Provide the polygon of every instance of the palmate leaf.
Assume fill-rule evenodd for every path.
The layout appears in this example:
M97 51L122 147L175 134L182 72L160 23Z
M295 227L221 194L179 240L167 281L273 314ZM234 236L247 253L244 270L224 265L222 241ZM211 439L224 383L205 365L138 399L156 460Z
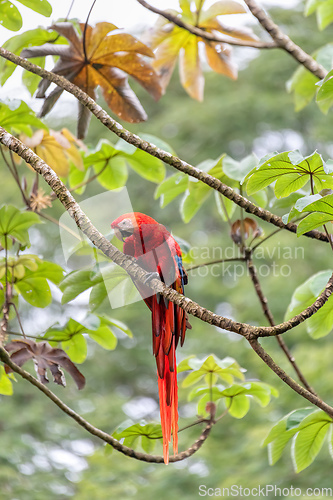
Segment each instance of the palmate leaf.
M234 359L228 357L220 360L213 355L209 355L205 360L200 360L192 356L182 361L178 366L178 372L188 370L192 370L190 374L183 380L182 387L189 387L199 383L204 379L205 386L200 385L193 388L190 392L188 396L189 401L199 397L197 413L205 418L209 417L209 412L206 405L211 402L215 403L223 399L229 414L235 418L243 418L248 412L250 408L250 399L254 400L263 407L268 405L272 396L277 397L278 393L271 385L257 381L244 381L243 371ZM223 381L224 385L219 384L215 385L218 381ZM235 384L235 378L242 381Z
M303 311L304 309L313 304L324 288L333 271L329 270L327 271L322 271L312 276L297 288L294 292L285 315L285 320L287 320ZM316 339L327 335L333 330L333 298L330 296L324 306L312 316L304 323L306 330L311 337Z
M155 51L156 58L152 66L157 70L161 78L161 83L164 93L170 80L178 58L179 58L179 71L181 83L188 94L193 98L199 101L203 101L204 87L204 79L202 68L200 45L204 46L206 59L212 70L233 79L237 79L237 69L232 60L229 46L224 43L217 43L208 41L194 35L163 18L157 20L154 30L147 35L150 45ZM221 0L204 10L204 2L196 3L191 0L179 0L181 11L167 10L174 15L179 17L187 23L200 28L209 33L215 34L222 33L228 35L230 39L257 40L256 36L248 29L231 28L224 25L220 22L219 16L232 14L247 13L241 2L231 0Z
M118 440L123 439L123 445L131 447L135 447L138 442L140 442L142 448L145 453L151 454L155 448L156 442L162 439L162 433L160 424L146 423L143 420L142 422L126 427L127 424L125 423L121 426L111 435Z
M86 26L85 51L83 44L83 36L79 36L73 25L67 22L55 24L51 28L68 39L69 45L57 45L46 44L40 47L33 47L22 51L21 56L29 58L50 55L60 56L52 71L62 75L89 94L92 98L96 99L96 89L99 85L104 98L109 107L121 118L130 122L137 122L144 121L147 116L137 97L128 84L126 73L130 75L156 99L160 98L161 90L158 77L152 67L142 56L153 57L152 50L129 34L119 32L114 24L103 22L97 23L95 27ZM52 108L64 90L57 86L46 98L45 93L51 83L44 79L39 84L37 96L45 99L41 112L41 116L45 116ZM91 113L83 105L79 103L78 137L83 138L86 133ZM84 31L84 24L80 24L81 33Z
M19 241L23 245L30 245L28 229L35 224L41 223L39 216L33 212L22 211L11 205L6 205L0 208L0 243L5 249L5 240L7 240L7 247L9 244L9 237Z
M287 415L275 424L264 441L263 446L268 446L269 460L271 465L275 464L281 457L286 446L292 439L291 455L295 472L300 472L310 465L314 461L320 450L323 444L324 438L331 429L333 425L333 421L326 413L321 410L314 411L313 408L303 408L305 409L296 410Z
M61 349L54 349L46 342L41 342L37 343L30 339L24 339L20 340L16 339L4 346L7 351L12 353L10 357L13 362L20 366L32 359L34 361L38 379L44 384L48 383L47 369L49 369L53 377L54 382L59 385L66 386L65 378L61 368L64 368L73 378L78 388L81 389L85 386L85 378L70 359L66 353ZM7 374L13 370L7 365L5 365L5 370Z
M82 171L84 170L83 163L80 152L80 148L82 147L82 143L75 138L68 129L64 128L59 132L51 130L48 132L44 130L37 130L31 138L21 134L20 139L48 164L60 177L66 177L70 170L71 165Z
M329 188L333 188L333 170L331 165L325 164L321 156L316 152L309 156L304 158L298 151L290 151L281 153L270 158L266 161L253 169L245 178L247 193L251 195L271 184L275 181L274 190L277 198L286 197L304 187L310 180L315 191L319 192L324 189Z
M152 182L157 183L161 182L164 178L165 174L165 167L161 161L145 152L138 149L133 146L124 144L124 141L118 141L115 146L106 139L102 139L98 144L95 150L84 158L84 163L86 168L93 167L97 176L97 180L104 188L112 190L123 187L126 183L128 176L128 166L136 172L142 177ZM148 137L155 143L159 140L153 136Z
M53 343L54 342L61 342L61 346L72 360L77 363L81 363L86 359L87 353L87 346L86 339L83 334L88 334L90 338L96 342L102 347L107 350L114 350L117 345L117 338L112 328L115 327L120 329L130 335L131 333L127 326L110 318L98 317L98 325L94 328L82 324L71 318L64 327L53 326L52 328L48 329L44 336L46 338Z
M243 370L233 358L227 357L221 360L219 360L215 355L211 355L204 359L199 359L194 357L190 357L182 361L178 366L178 372L187 370L191 370L191 372L183 381L183 387L188 387L196 383L205 377L208 384L215 383L219 378L223 381L229 384L233 384L235 378L242 380L244 380Z

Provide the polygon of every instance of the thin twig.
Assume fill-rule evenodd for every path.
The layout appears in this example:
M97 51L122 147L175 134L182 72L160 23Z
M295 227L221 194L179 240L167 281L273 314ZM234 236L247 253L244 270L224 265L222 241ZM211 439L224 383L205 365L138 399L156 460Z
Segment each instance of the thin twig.
M202 263L190 266L186 268L186 271L189 272L198 268L199 268L216 264L230 262L237 261L244 262L246 258L242 257L235 257L233 258L219 259Z
M270 42L254 41L248 41L240 40L233 38L231 34L230 37L226 36L213 34L208 32L203 29L193 25L184 22L181 18L174 15L169 12L161 10L149 4L144 0L137 0L142 6L151 11L163 17L179 27L184 29L190 33L210 42L225 43L231 45L261 49L269 49L276 48L278 44Z
M328 231L326 224L324 224L323 227L326 234L332 250L333 250L333 246L332 237Z
M80 183L71 188L68 188L69 192L73 192L87 185L98 178L105 170L107 167L109 163L109 159L107 159L101 170L92 176L90 177L85 181L83 181ZM54 193L50 195L52 200L56 199L57 197Z
M248 341L252 348L260 358L264 361L267 366L279 376L279 378L301 396L325 412L331 417L333 418L333 408L319 398L319 397L300 385L294 380L278 365L275 362L267 352L263 348L257 339L252 339Z
M256 205L237 193L230 187L223 183L218 179L171 154L140 138L123 127L115 120L108 115L94 100L78 87L63 77L48 71L5 49L0 46L0 56L56 84L76 97L78 101L89 109L103 125L122 139L154 157L158 158L179 171L184 173L201 181L241 207L247 212L253 214L261 219L274 225L285 229L293 233L297 233L297 225L293 223L284 224L282 218ZM316 230L312 230L304 234L305 236L322 241L328 242L326 234Z
M14 160L12 156L12 152L10 151L13 166L12 168L6 157L1 146L0 148L1 154L5 164L13 177L19 188L24 202L28 207L30 206L29 202L22 188L21 184L15 165Z
M260 240L257 244L252 247L251 248L253 253L260 245L261 245L265 242L270 238L282 230L284 228L278 228L265 237Z
M279 47L283 49L291 55L295 59L312 73L320 79L324 79L327 74L325 68L316 61L300 47L291 40L272 20L261 7L257 4L255 0L244 0L250 11L258 20L263 27L270 35L277 45Z
M27 337L24 331L23 327L18 310L14 302L9 302L9 306L12 306L14 309L16 313L17 318L22 334L22 335L25 339Z
M12 361L4 348L0 347L0 359L12 369L16 373L36 387L58 406L60 410L64 412L79 424L83 428L91 434L109 444L115 449L125 455L138 460L151 463L164 463L164 458L161 456L150 455L145 453L138 452L122 444L112 436L97 428L84 419L77 413L69 407L49 389L29 373L21 368ZM176 462L181 461L191 456L201 447L208 437L212 428L215 423L213 420L209 420L199 438L186 450L170 457L170 462Z
M246 252L247 261L247 265L252 283L253 283L255 290L260 302L263 312L269 323L273 328L275 325L275 323L273 315L269 308L267 299L264 294L262 290L256 270L251 257L251 251ZM305 377L298 366L294 357L290 352L287 346L282 338L277 334L276 339L280 347L285 354L289 362L292 366L296 373L300 381L308 391L316 395L315 391L311 387L308 383Z

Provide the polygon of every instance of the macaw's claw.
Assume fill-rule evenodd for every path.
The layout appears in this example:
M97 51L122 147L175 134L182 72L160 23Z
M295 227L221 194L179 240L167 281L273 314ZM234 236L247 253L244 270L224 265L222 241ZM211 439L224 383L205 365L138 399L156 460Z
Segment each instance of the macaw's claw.
M145 278L144 279L144 284L147 284L154 279L156 279L160 280L160 276L158 272L149 272Z

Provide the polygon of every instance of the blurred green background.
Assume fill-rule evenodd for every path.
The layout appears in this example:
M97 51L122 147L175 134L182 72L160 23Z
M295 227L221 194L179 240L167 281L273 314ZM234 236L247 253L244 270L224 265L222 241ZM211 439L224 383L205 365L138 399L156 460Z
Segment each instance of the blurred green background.
M86 433L28 383L18 379L13 397L0 396L0 500L55 500L73 497L78 500L107 500L112 498L159 499L180 498L188 500L199 497L199 485L216 488L238 485L249 488L269 484L281 487L332 487L332 462L326 445L311 467L298 475L294 473L289 452L273 467L268 466L267 451L260 444L275 421L293 409L309 405L276 377L251 350L243 339L191 318L193 329L188 332L184 347L178 350L178 361L191 354L201 357L213 353L219 357L232 356L247 370L247 377L269 382L279 390L281 396L264 409L254 404L245 419L237 420L227 416L215 426L210 437L201 450L188 460L168 466L142 463L126 457L115 451L107 453L103 443ZM292 96L285 91L285 84L297 67L296 62L282 51L258 51L248 49L234 51L242 69L236 83L211 72L206 73L205 101L201 104L191 100L180 86L177 73L173 78L166 95L156 104L136 84L131 82L150 117L146 123L127 127L138 133L147 132L162 138L171 144L181 158L195 165L206 158L216 158L224 152L239 160L254 150L259 157L270 151L300 148L303 153L310 153L317 148L327 159L333 150L333 115L324 116L313 103L299 113L294 113ZM151 350L150 315L143 302L111 311L111 315L127 323L134 333L134 338L120 337L117 349L110 353L91 341L87 361L80 367L87 380L87 387L80 394L69 379L67 389L52 386L52 390L91 423L110 433L126 419L159 420L155 363ZM328 245L285 232L280 232L265 243L266 252L256 265L289 265L293 273L287 277L270 274L262 279L262 286L276 321L281 322L294 289L314 273L331 267L332 258ZM209 199L191 222L185 226L180 217L178 199L162 210L154 197L155 186L131 171L127 187L134 209L152 216L195 247L232 247L228 227L217 214L213 196ZM248 276L232 279L221 272L219 276L190 274L186 293L194 300L214 311L251 324L267 324ZM283 336L300 366L323 400L332 405L332 361L330 336L315 341L310 339L303 325ZM301 4L298 8L272 11L274 18L296 42L310 52L327 43L328 31L318 32L314 16L304 19ZM51 307L44 310L30 310L23 305L24 320L30 333L44 325L84 311L84 302L67 307L61 306L59 293ZM33 250L45 258L60 261L58 228L50 223L46 223L33 232ZM17 189L1 163L1 203L18 203ZM186 401L187 392L180 386L180 426L185 425L195 419L195 405ZM102 136L116 142L113 136L93 118L86 143L94 147ZM282 367L294 376L275 339L263 340L263 345ZM52 128L65 127L75 130L74 116L55 112L46 121ZM180 433L180 451L188 446L201 434L198 426ZM282 251L271 259L269 253L275 248L296 250L304 247L304 258L285 259ZM63 213L62 206L56 201L48 213L57 218ZM101 186L92 186L79 200L103 191ZM260 222L267 235L274 228Z

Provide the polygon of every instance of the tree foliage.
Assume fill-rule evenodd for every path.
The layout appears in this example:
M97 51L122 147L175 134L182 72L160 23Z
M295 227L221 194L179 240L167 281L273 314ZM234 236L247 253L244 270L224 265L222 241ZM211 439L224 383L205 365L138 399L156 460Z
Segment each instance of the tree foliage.
M78 200L125 189L129 190L133 204L174 228L193 284L189 295L218 315L237 318L245 331L248 324L275 324L290 320L312 306L328 290L325 302L305 323L306 338L293 329L288 339L292 353L278 336L281 350L273 355L284 374L281 379L315 405L299 408L280 381L242 352L245 344L223 337L205 322L195 322L177 368L180 378L180 413L185 424L181 433L181 445L192 454L191 439L198 439L200 426L214 425L215 430L203 447L198 471L213 470L220 459L233 462L233 455L222 450L226 441L235 453L247 440L267 446L269 464L299 473L310 466L317 472L325 461L321 450L326 439L332 456L332 410L327 395L331 390L327 352L316 340L324 342L333 329L332 295L327 287L331 274L333 203L333 161L326 157L330 147L324 140L318 142L325 154L303 144L289 147L294 137L288 129L288 147L282 148L271 139L264 151L254 143L252 152L242 148L242 138L235 133L233 141L220 140L218 106L232 107L238 117L230 119L232 129L242 120L252 134L251 100L246 93L246 110L237 105L248 85L245 74L253 68L255 89L261 72L269 73L261 59L275 56L260 55L253 61L241 60L240 82L226 82L237 79L237 54L242 54L243 46L232 57L232 46L240 41L250 43L262 40L260 31L224 24L224 15L236 14L251 19L244 3L228 0L214 2L179 0L179 10L167 10L148 31L135 36L117 28L110 19L94 24L88 20L54 20L50 28L40 27L10 37L2 47L42 67L53 58L53 73L66 77L69 82L97 100L99 91L114 116L130 123L148 122L135 128L143 142L127 132L116 140L90 120L91 112L79 101L76 137L72 131L74 122L55 124L47 116L53 107L56 115L63 88L57 85L48 92L51 81L25 70L21 81L33 97L44 99L38 116L33 110L34 101L16 100L0 100L0 125L47 163ZM1 342L0 391L3 408L9 399L6 426L26 382L5 362L6 350L15 364L31 370L33 361L39 382L47 384L49 371L56 385L65 386L64 368L83 392L78 394L70 379L63 400L83 415L96 409L91 419L97 427L106 429L112 439L132 449L128 456L144 453L148 462L161 452L161 427L155 409L156 390L149 382L155 377L147 350L148 315L138 304L111 311L110 293L125 303L135 302L137 292L127 273L63 222L56 195L15 148L9 148L1 141L1 166L4 181L3 202L0 211L0 272ZM307 134L304 117L329 123L333 97L332 43L322 37L311 62L319 65L312 73L299 56L297 68L289 71L287 88L292 97L280 89L283 113L289 117L292 98L300 117L299 133ZM79 499L86 499L95 469L99 470L102 496L110 460L120 470L117 478L125 478L126 466L108 443L102 455L100 441L95 441L89 468L65 494L70 497L73 487ZM190 137L195 127L215 138L214 148L207 145L194 167L174 172L182 163L175 150ZM316 14L319 31L333 22L332 0L309 1L305 5L303 23L313 23L312 14ZM0 25L17 32L23 24L18 5L4 0L0 2ZM289 257L279 255L279 236L292 254L302 240L308 261L293 257L287 281L281 271ZM4 57L0 59L1 86L14 81L16 64ZM50 18L52 1L19 0L22 5ZM67 262L62 255L58 228L75 238ZM27 411L37 415L39 425L44 412L35 393L27 397ZM176 116L172 121L163 103L150 103L140 86L157 101L163 93ZM47 424L59 418L59 436L72 424L48 411ZM171 137L183 118L180 110L186 101L188 128ZM0 458L10 469L9 441L14 438L8 426L8 439ZM21 434L42 432L29 423L20 422ZM8 479L4 500L20 495ZM174 73L178 59L180 83L193 101L181 94ZM289 465L278 461L291 443ZM212 269L221 264L223 290ZM292 222L298 239L280 228ZM209 40L203 35L224 36L230 43ZM213 105L203 108L205 74L207 103L213 95ZM269 225L275 215L282 219L279 230ZM70 200L66 192L60 199L71 214ZM140 465L131 465L140 476L149 470ZM57 493L50 485L41 490L41 495ZM325 242L307 237L314 229ZM304 389L295 389L292 378L298 377ZM270 82L281 81L277 66ZM222 183L230 191L225 196L217 186ZM233 85L240 89L230 105ZM125 491L114 482L115 495ZM261 95L256 95L254 106L261 106ZM321 398L312 390L312 384L318 385ZM280 266L281 275L275 276L274 265ZM191 33L192 28L202 30L202 36ZM315 370L310 368L309 357L314 357ZM169 472L158 473L166 482ZM152 115L150 122L141 102ZM161 160L173 155L167 166ZM261 447L252 454L262 457ZM128 75L133 79L133 90L128 83ZM203 182L208 173L213 183ZM271 361L265 363L277 373ZM40 475L34 469L32 481ZM318 69L326 74L318 79ZM192 173L203 174L200 181ZM261 342L264 347L274 339ZM263 262L260 252L267 251ZM251 456L243 451L245 461Z

